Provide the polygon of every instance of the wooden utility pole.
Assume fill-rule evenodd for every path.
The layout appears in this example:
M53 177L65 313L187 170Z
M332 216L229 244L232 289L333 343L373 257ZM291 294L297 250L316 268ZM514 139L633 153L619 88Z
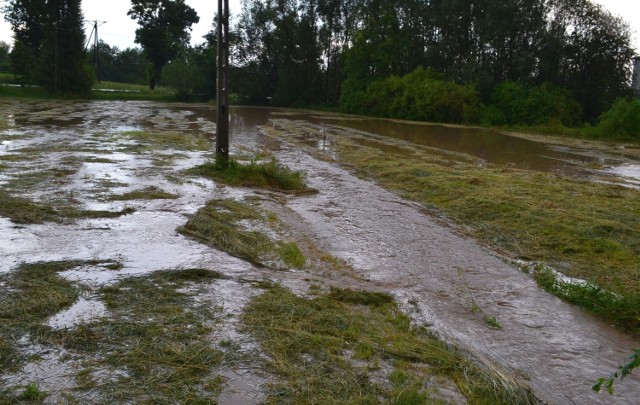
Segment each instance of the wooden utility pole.
M99 43L98 32L98 20L94 21L94 29L95 33L94 42L94 58L96 69L96 74L97 82L99 83L101 82L100 67Z
M217 33L217 110L216 133L216 157L220 160L227 161L229 157L229 127L228 84L229 42L229 0L218 0Z

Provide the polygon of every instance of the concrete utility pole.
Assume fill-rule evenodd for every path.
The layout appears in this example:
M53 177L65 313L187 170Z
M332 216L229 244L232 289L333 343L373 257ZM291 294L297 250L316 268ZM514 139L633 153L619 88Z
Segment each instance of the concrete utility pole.
M100 63L99 48L98 27L98 22L97 19L94 23L95 38L94 39L94 58L96 69L96 74L97 82L99 83L101 82L100 71Z
M640 56L636 56L633 60L634 62L634 66L632 82L632 87L635 97L640 99Z
M217 33L217 110L216 133L216 158L226 161L229 157L229 127L228 84L229 42L229 0L218 0Z

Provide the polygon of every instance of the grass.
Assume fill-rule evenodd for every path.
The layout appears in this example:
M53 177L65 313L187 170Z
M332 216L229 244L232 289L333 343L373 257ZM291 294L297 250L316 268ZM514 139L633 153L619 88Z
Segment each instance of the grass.
M341 161L357 170L362 176L371 178L404 197L445 213L452 220L465 227L471 235L515 258L545 263L572 277L584 279L612 293L629 299L631 305L640 293L640 244L637 239L640 228L640 191L619 186L569 178L553 174L490 166L482 167L472 164L445 161L425 150L418 150L413 154L396 155L358 144L343 137L336 147ZM615 325L634 331L639 331L637 322L629 322L637 313L637 307L626 307L600 314ZM284 129L295 132L294 125Z
M144 200L167 199L177 199L178 195L166 192L155 186L151 186L143 189L137 190L130 192L118 195L111 195L108 199L112 201Z
M157 87L152 91L148 85L131 84L114 82L103 81L94 84L91 98L97 100L140 100L163 101L176 101L175 91L171 89L163 87Z
M45 262L30 264L22 264L14 271L0 276L0 367L4 370L14 370L21 366L27 360L24 354L17 349L17 342L21 336L31 333L37 334L43 322L49 317L69 307L78 299L80 290L72 283L58 275L59 272L69 270L87 264L87 262L69 261L65 262Z
M94 262L57 262L22 265L14 272L2 276L2 285L7 291L0 296L0 351L3 371L15 370L29 359L18 348L20 338L26 336L28 341L41 346L47 352L63 350L68 359L81 358L81 362L75 363L75 387L66 394L72 403L94 402L105 403L212 403L220 391L222 379L213 372L223 359L223 354L212 346L210 333L219 316L219 308L213 303L207 287L225 276L217 272L205 269L186 269L155 272L143 277L126 278L113 285L101 288L96 294L104 301L109 312L109 317L98 318L71 328L54 330L42 324L48 317L71 306L78 298L81 288L60 277L59 272L83 265L98 265L105 267L109 264ZM11 403L21 400L40 398L46 393L28 387L23 393L16 393L6 390L0 393L0 401ZM208 298L200 299L205 291Z
M88 210L84 210L68 205L58 207L48 204L36 202L20 197L15 197L0 189L0 216L8 218L13 222L17 224L38 224L46 222L56 222L60 223L68 220L87 219L110 218L116 218L133 213L135 209L128 207L120 211Z
M252 221L268 224L268 217L250 204L228 199L209 201L206 206L197 211L186 224L177 230L184 235L191 237L203 243L221 250L257 265L273 268L280 268L276 262L278 259L290 267L303 267L305 260L304 256L297 245L291 242L274 241L263 232L245 229L240 221Z
M287 167L280 164L275 160L264 163L259 163L252 161L247 164L240 163L234 159L226 163L222 163L218 161L211 163L206 163L188 170L188 174L198 175L210 178L232 186L237 186L261 188L294 194L314 192L305 185L302 173L293 171Z
M211 150L212 146L210 141L204 137L193 133L187 132L153 131L130 131L119 134L119 136L125 139L135 141L135 145L126 146L126 149L136 152L152 151L160 149L174 149L182 151L206 151Z
M287 403L306 404L323 403L360 404L373 403L418 404L435 403L437 399L432 392L424 388L424 381L434 375L454 382L460 392L473 404L519 404L534 403L534 399L526 388L511 379L503 379L490 371L482 369L455 349L446 345L429 334L425 329L412 327L408 318L400 312L389 296L379 293L334 289L328 294L304 299L279 286L269 286L263 294L255 298L245 310L243 320L247 330L257 337L268 358L268 366L282 381L272 384L266 403Z

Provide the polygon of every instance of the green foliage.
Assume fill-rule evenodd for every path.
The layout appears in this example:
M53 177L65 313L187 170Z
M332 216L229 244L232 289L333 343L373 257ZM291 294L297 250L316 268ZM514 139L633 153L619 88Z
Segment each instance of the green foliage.
M216 49L214 45L209 42L206 44L190 49L186 51L184 57L175 59L166 65L162 73L162 80L165 85L172 87L176 90L176 96L178 100L183 101L212 99L215 95L216 61Z
M12 69L21 84L34 82L45 87L49 92L59 95L87 95L92 85L92 78L85 65L83 18L80 6L80 0L54 0L45 2L29 0L12 0L7 6L7 20L11 23L16 39L16 45L12 57Z
M632 355L629 358L627 362L619 367L617 371L613 372L608 378L598 378L596 384L592 388L595 392L600 392L603 386L607 389L607 392L611 395L613 395L614 391L613 385L616 379L620 378L620 382L636 368L640 368L640 349L636 349Z
M567 91L548 83L540 85L527 85L515 82L507 81L498 85L492 95L490 105L483 111L482 122L491 125L546 125L554 122L558 122L566 126L575 126L581 122L582 112L580 105L571 97Z
M132 0L132 7L127 14L132 18L138 21L139 27L136 31L136 37L135 42L141 45L151 65L149 80L150 89L154 89L160 79L162 70L167 63L173 60L186 48L190 38L188 30L192 24L199 22L199 18L195 10L189 6L182 0Z
M640 140L640 100L636 99L620 99L614 103L611 109L607 111L601 116L597 125L586 132L600 138L609 139L632 140Z
M357 98L345 94L343 107L344 111L393 118L440 122L472 122L476 120L480 102L479 96L473 87L460 85L440 79L440 76L429 70L419 67L413 72L401 78L394 76L370 83L364 95L359 93Z

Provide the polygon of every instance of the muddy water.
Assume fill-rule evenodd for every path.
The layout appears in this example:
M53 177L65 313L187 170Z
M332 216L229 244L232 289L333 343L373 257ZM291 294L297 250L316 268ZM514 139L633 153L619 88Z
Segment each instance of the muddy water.
M44 170L59 169L70 156L111 160L82 163L80 169L61 184L42 184L32 193L45 199L61 193L90 209L137 209L134 214L115 219L82 220L74 224L17 226L0 218L0 272L11 271L18 263L70 259L95 259L105 263L66 272L65 277L90 286L113 282L115 278L162 269L207 267L239 279L275 279L298 291L304 291L307 279L354 288L375 288L392 292L413 318L491 362L496 362L529 379L538 396L551 403L636 403L640 395L640 380L633 375L617 386L615 398L589 390L596 378L610 373L639 343L543 292L526 275L427 215L418 207L330 163L320 161L286 143L278 148L277 157L294 169L307 171L309 184L320 191L317 195L289 199L279 213L334 256L349 260L365 282L350 278L328 279L300 272L278 273L267 271L182 237L174 230L210 198L240 197L252 192L219 186L209 181L172 182L169 177L212 156L206 152L175 152L171 166L153 166L153 153L132 153L117 139L110 142L107 135L146 129L195 132L214 136L213 112L209 106L168 105L142 102L0 102L2 114L9 118L10 129L1 133L0 155L23 155L25 149L46 146L53 149L18 165L19 169L5 171L0 182L34 166ZM232 109L232 154L256 153L270 144L257 127L284 119L300 120L325 129L327 137L308 141L329 153L338 136L349 136L398 154L413 145L437 149L459 158L575 174L586 155L578 150L557 149L521 140L496 141L489 132L438 127L434 131L448 138L437 144L419 131L433 132L434 127L376 121L349 120L332 115L317 115L262 109ZM263 396L258 390L265 377L250 370L224 370L233 387L220 398L226 403L258 403ZM253 292L234 280L220 284L211 294L219 295L229 316L227 331L232 338L253 343L237 331L235 320ZM132 191L152 184L180 196L177 200L105 202L104 194ZM77 303L75 314L66 311L49 320L50 326L63 327L93 316L104 316L104 308L87 297ZM481 315L470 311L474 303L503 326L499 331L488 326ZM125 265L121 271L110 270L108 264L116 261ZM29 367L18 380L30 383ZM602 162L617 162L616 157L606 157Z

